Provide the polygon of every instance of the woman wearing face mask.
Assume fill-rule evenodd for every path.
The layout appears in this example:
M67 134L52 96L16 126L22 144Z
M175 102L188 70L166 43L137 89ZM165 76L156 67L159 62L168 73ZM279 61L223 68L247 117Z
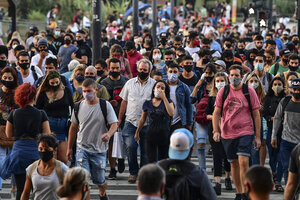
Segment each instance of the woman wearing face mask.
M18 84L17 81L17 75L15 70L11 67L5 67L1 72L0 78L1 78L2 87L0 89L0 104L1 108L0 121L0 164L5 159L6 153L6 152L10 151L13 144L13 139L7 139L5 132L5 127L8 116L10 112L18 107L14 100L14 91ZM15 185L13 177L12 178L12 195L15 191ZM2 180L0 177L0 191L2 188Z
M251 160L252 158L252 165L258 164L263 165L264 165L266 156L266 135L264 134L265 132L263 129L263 120L261 117L261 125L262 123L261 130L261 146L259 150L253 148L252 151ZM247 76L246 84L254 89L255 89L257 95L261 104L262 106L266 95L264 87L261 82L258 76L258 75L253 72ZM261 116L262 114L262 110L260 110Z
M39 199L48 200L58 200L59 198L56 193L56 189L63 183L63 178L68 170L68 167L63 163L55 159L54 156L57 152L58 142L54 136L49 134L41 134L38 139L38 152L41 159L34 162L34 163L27 167L26 172L26 180L23 192L21 198L23 200L29 200L30 193L32 190L33 198L35 200L41 200Z
M12 149L10 154L6 156L4 160L0 169L0 176L5 179L9 177L12 173L14 175L16 183L17 189L16 199L19 200L21 196L24 186L26 178L26 173L25 169L31 164L35 161L39 159L38 148L37 144L36 139L39 133L50 133L49 121L48 121L46 113L33 107L36 97L36 88L29 83L25 83L17 87L15 91L15 102L21 107L12 111L9 115L6 124L6 135L8 138L15 137L15 141Z
M60 186L57 190L57 194L62 198L59 200L90 200L90 189L89 182L90 176L89 172L85 169L80 167L75 167L71 169L65 174L65 176L64 181L62 186Z
M143 53L141 52L145 51L143 52L151 51L153 47L153 40L151 34L146 34L143 38L143 42L141 46L141 49L137 49L142 55Z
M107 59L106 62L109 67L109 63L108 63L111 58L116 58L120 60L121 62L121 75L123 75L129 78L129 79L132 78L132 75L128 59L124 57L124 52L121 46L117 44L115 44L111 47L110 52L110 58Z
M280 77L275 77L270 84L268 92L264 101L263 110L263 116L266 120L268 129L267 133L267 137L266 144L268 149L269 157L269 163L272 171L273 179L273 180L275 184L275 191L279 192L283 192L283 187L281 186L281 182L283 175L281 160L279 158L279 149L276 149L272 147L271 142L273 123L274 116L276 112L279 103L286 95L284 91L284 87L285 83L283 81ZM278 145L280 145L280 142L278 142Z
M156 162L163 159L168 158L168 155L170 124L172 117L174 114L174 105L170 97L170 90L169 86L166 82L159 80L154 85L152 91L151 100L147 100L143 105L143 111L134 137L136 141L139 141L139 133L148 117L149 121L149 126L146 135L147 147L146 151L148 160L149 163Z
M36 107L39 109L43 109L47 114L49 121L51 131L55 134L59 144L57 152L57 159L67 164L66 149L67 151L67 137L68 133L67 126L67 120L70 114L69 111L69 107L73 108L74 105L71 92L69 88L66 87L65 88L60 79L60 76L58 72L53 70L54 71L49 71L42 83L39 89L37 96Z
M264 54L266 58L265 67L264 65L264 70L265 72L269 72L269 71L271 67L276 61L276 55L274 50L272 49L268 49L270 50L265 50Z
M221 195L221 186L222 168L222 164L224 160L225 178L225 184L226 190L232 190L232 186L230 176L230 165L227 159L224 149L223 144L220 142L215 142L213 138L212 119L212 115L214 111L215 102L218 91L223 87L228 84L228 79L224 72L217 72L214 78L213 85L212 89L209 94L208 104L205 112L207 119L211 121L210 122L208 126L208 134L210 143L212 147L213 156L213 160L214 178L215 184L214 188L217 195Z
M163 72L163 67L165 63L163 59L162 58L162 54L160 49L158 48L153 48L151 51L150 56L150 60L155 68L157 70L161 72L162 74Z
M16 63L17 59L15 56L14 48L21 44L19 40L15 38L16 39L12 39L10 43L8 55L8 60L10 64L12 64Z
M207 133L208 129L208 125L210 122L206 117L205 110L207 106L209 92L210 92L213 86L213 80L216 73L217 73L215 65L211 63L208 63L204 69L204 79L201 78L196 85L191 95L191 103L196 105L195 124L194 122L195 129L197 136L197 147L199 167L203 169L204 170L206 170L206 158L205 154L206 144Z
M87 66L83 64L78 64L80 65L77 65L73 72L73 74L71 76L70 82L73 88L73 91L76 91L77 88L81 86L84 80L85 68L86 70Z

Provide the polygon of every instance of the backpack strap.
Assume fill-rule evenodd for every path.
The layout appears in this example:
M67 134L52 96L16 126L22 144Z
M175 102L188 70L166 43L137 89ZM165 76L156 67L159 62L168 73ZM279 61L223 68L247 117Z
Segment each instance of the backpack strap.
M55 169L56 167L56 171L59 181L60 185L64 184L63 183L63 177L61 163L60 161L56 160L56 165Z
M272 76L273 75L268 72L266 72L267 76L267 79L269 83L271 82L273 78Z
M252 110L252 106L249 92L248 85L244 84L242 86L242 90L244 95L247 100L249 108L250 114L253 122L254 130L255 128L255 124Z
M110 127L107 120L107 109L106 100L105 100L101 98L99 100L100 107L103 114L104 120L105 120L105 124L108 130L109 130Z
M31 65L31 70L33 74L33 75L35 82L38 78L34 65Z
M280 73L280 77L285 84L285 77L283 73Z
M74 108L72 109L74 109L74 113L75 117L79 124L78 114L80 106L81 101L80 101L74 104Z
M220 116L222 117L224 104L225 101L228 96L230 89L230 85L228 84L229 85L225 85L224 88L222 98L222 103Z
M276 63L274 67L274 75L275 77L279 69L279 63Z
M292 97L290 96L286 96L283 101L282 104L283 116L284 114L284 112L286 107L290 101Z
M37 168L39 161L38 159L37 161L33 162L29 172L30 178L32 182L32 174L33 174L35 169Z

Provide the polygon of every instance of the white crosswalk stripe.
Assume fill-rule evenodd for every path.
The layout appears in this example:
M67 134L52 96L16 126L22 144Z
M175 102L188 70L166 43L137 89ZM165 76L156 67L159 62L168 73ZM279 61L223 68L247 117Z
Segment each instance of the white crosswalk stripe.
M127 180L129 175L127 161L126 162L126 167L125 171L121 174L117 173L117 180L108 180L108 186L107 193L110 199L111 200L136 200L138 193L137 189L136 184L129 184ZM3 183L3 188L0 192L0 199L5 200L11 199L10 191L10 180L5 180ZM222 195L217 198L223 200L230 200L234 199L235 195L235 190L229 191L225 190L224 177L222 179ZM213 174L212 169L213 163L212 156L208 155L206 160L207 172L209 179L213 182ZM97 187L94 185L92 185L91 196L91 200L95 200L99 199L99 195ZM275 200L283 200L283 193L272 192L270 199ZM197 157L192 157L192 162L198 166L198 162ZM109 167L108 165L106 176L108 176L109 172ZM232 183L232 184L234 188L234 184Z

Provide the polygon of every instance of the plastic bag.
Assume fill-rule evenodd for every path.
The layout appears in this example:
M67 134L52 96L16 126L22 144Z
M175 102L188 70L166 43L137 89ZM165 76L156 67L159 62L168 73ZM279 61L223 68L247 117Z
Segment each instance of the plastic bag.
M112 156L113 158L124 159L126 157L124 144L123 141L122 132L117 132L114 134L113 147L112 152Z

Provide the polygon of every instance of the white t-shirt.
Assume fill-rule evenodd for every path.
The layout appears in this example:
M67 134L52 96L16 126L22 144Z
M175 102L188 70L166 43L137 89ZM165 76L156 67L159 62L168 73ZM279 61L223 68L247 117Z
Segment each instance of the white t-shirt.
M200 50L200 48L199 47L191 48L188 46L186 46L185 49L189 54L189 55L193 56L192 55Z
M45 62L47 58L51 57L56 58L56 56L52 54L53 53L49 51L48 55L44 58L43 62L41 67L43 75L45 74ZM37 54L36 55L32 57L31 61L31 65L37 66L38 63L40 59L40 55L39 53Z
M90 19L88 17L84 16L83 19L83 23L82 21L83 27L84 28L90 28L91 24L90 23Z
M170 87L170 98L173 102L175 106L174 115L173 114L172 125L173 125L179 121L180 121L180 116L178 110L176 96L176 91L177 85L173 86L169 85Z
M23 83L27 83L28 81L32 86L36 80L34 78L33 73L31 69L31 67L30 65L29 72L28 76L24 78L25 77L22 77ZM36 66L34 66L37 76L37 78L39 78L43 76L43 74L41 70Z

